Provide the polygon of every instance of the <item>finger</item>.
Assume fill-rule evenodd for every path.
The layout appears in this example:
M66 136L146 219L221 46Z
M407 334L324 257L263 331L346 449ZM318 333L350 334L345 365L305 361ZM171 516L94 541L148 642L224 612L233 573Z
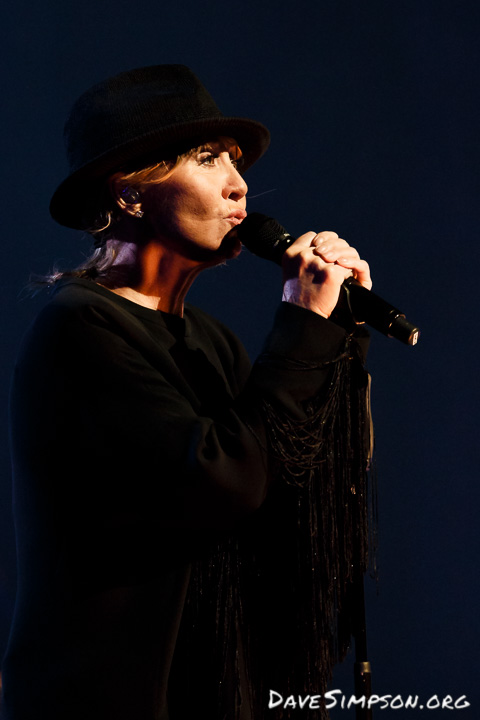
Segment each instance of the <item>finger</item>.
M340 257L336 262L336 264L346 269L351 270L353 275L362 285L368 289L372 289L372 283L369 266L367 262L358 258Z
M337 244L335 245L321 246L312 248L313 254L320 256L328 262L335 262L338 258L343 257L351 259L357 259L360 257L356 249L347 245Z
M293 255L302 250L311 246L312 240L315 238L316 234L314 231L309 231L302 235L295 240L286 250L286 254Z
M321 257L327 262L336 262L338 258L343 257L351 259L358 259L359 255L356 249L348 245L346 241L340 238L333 241L327 241L319 245L312 248L313 253Z
M332 231L325 231L318 233L313 231L309 231L297 238L289 247L286 252L291 256L292 256L303 250L303 249L319 245L328 240L331 241L338 239L338 235Z
M319 246L329 242L332 243L339 239L338 234L332 231L323 231L319 233L316 233L314 238L312 239L311 246Z

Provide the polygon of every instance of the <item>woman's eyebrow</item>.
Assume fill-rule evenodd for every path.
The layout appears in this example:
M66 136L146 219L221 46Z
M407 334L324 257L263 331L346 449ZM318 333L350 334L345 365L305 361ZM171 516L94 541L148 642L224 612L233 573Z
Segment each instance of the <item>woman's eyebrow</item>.
M196 150L201 152L203 151L210 150L210 151L214 149L215 148L211 145L213 144L208 142L200 145L196 148Z
M208 142L203 143L195 149L199 152L209 151L216 152L228 152L230 156L237 160L241 158L243 154L238 144L232 139L226 140L220 139L216 139Z

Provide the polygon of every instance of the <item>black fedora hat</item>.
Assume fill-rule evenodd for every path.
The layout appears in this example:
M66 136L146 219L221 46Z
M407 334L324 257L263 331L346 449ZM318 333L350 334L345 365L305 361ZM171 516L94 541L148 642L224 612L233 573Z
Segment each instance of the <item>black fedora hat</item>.
M92 220L92 213L98 209L99 197L107 176L123 168L131 169L136 163L139 170L142 161L167 159L215 136L222 135L232 137L238 142L243 154L242 173L252 165L268 148L270 133L261 123L245 118L225 117L218 108L213 99L191 70L184 65L160 65L134 69L97 84L81 95L74 105L65 126L64 134L70 173L54 192L50 205L51 216L60 224L77 229L87 229Z

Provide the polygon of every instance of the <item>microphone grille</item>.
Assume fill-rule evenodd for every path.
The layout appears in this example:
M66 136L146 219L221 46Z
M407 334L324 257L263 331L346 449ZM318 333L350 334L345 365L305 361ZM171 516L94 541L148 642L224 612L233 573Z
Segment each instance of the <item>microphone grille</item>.
M290 238L284 227L273 218L264 215L260 213L250 213L237 228L238 236L243 244L254 254L264 258L281 264L281 259L288 243L287 238Z

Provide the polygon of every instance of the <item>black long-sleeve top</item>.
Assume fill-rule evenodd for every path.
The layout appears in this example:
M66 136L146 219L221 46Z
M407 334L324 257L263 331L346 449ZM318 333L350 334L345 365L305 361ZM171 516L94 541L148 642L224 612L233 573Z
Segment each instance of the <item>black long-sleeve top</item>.
M147 309L84 279L64 282L37 319L24 342L15 371L11 401L14 502L18 559L18 591L14 621L4 666L4 720L160 720L181 717L167 700L170 669L175 652L192 562L202 553L208 539L238 526L261 506L273 481L262 404L265 399L299 422L305 418L305 401L323 391L331 372L330 362L341 353L347 333L340 327L309 311L283 302L264 350L270 355L309 364L315 369L300 373L287 363L256 363L252 369L242 344L223 324L187 304L183 318Z

